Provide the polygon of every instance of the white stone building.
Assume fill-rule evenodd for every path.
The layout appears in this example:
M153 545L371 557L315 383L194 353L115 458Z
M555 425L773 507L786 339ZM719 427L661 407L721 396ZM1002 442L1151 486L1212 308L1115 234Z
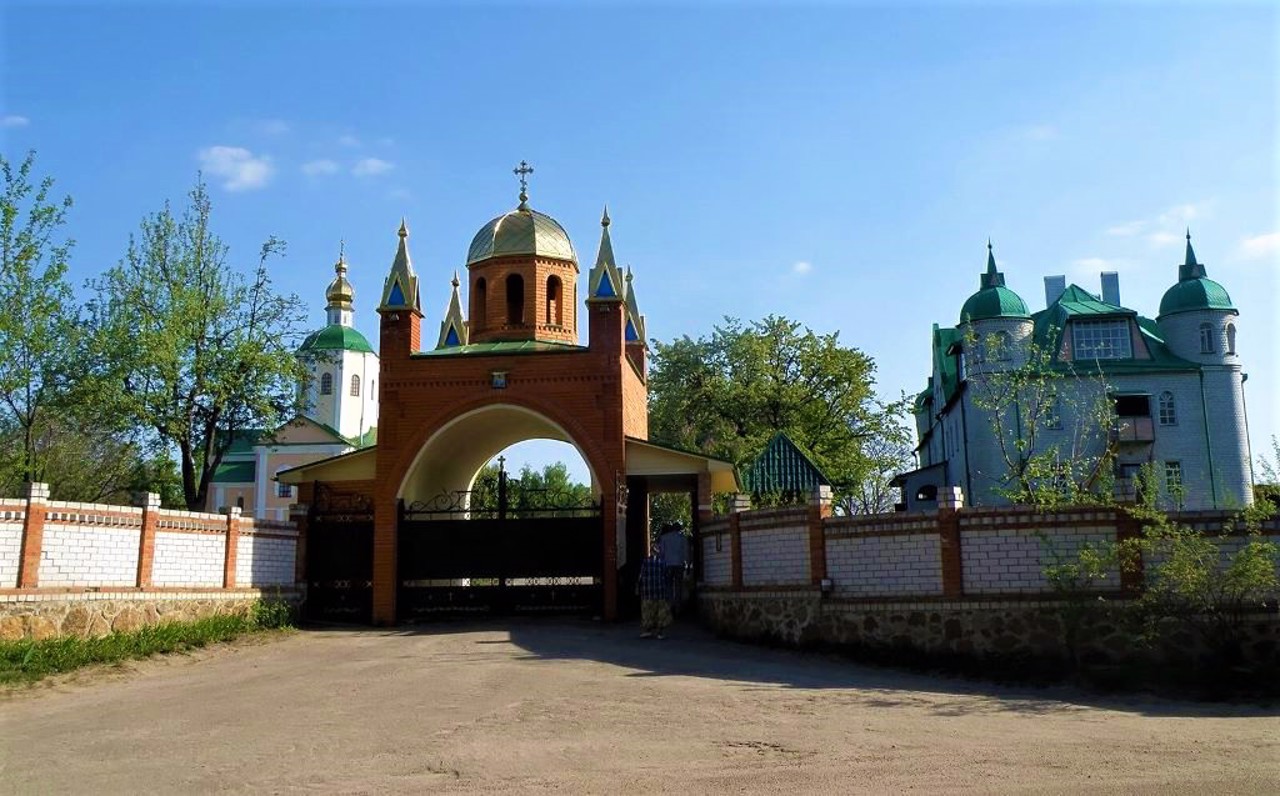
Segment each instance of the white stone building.
M1005 418L1006 443L1035 436L1035 445L1076 461L1096 459L1105 445L1114 453L1115 488L1121 495L1131 491L1140 466L1153 464L1165 505L1190 510L1241 507L1252 502L1252 482L1242 366L1237 347L1238 313L1225 289L1209 278L1195 256L1188 233L1185 258L1175 283L1164 295L1154 321L1121 304L1118 274L1102 273L1101 295L1095 295L1058 277L1045 277L1046 308L1031 314L1022 298L1006 287L990 251L979 290L964 303L956 327L932 327L932 375L915 402L918 468L894 479L903 491L903 509L935 508L939 490L960 486L969 505L1008 504L1009 468L995 432L990 400L980 400L987 373L1017 367L1031 351L1046 351L1053 369L1072 376L1057 389L1089 393L1109 402L1116 415L1109 428L1095 429L1091 440L1080 432L1085 403L1053 398L1051 412L1020 405Z

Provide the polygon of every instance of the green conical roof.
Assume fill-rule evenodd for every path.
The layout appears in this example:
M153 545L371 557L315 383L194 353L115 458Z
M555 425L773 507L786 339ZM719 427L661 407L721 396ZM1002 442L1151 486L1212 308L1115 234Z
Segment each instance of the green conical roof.
M1227 292L1219 283L1207 278L1204 264L1197 261L1188 228L1186 235L1186 247L1184 261L1179 267L1179 282L1169 289L1162 298L1160 306L1160 317L1182 312L1205 310L1221 310L1236 311Z
M997 269L990 241L988 241L988 251L987 270L981 277L980 285L981 289L967 299L962 308L960 318L960 323L997 318L1030 318L1026 303L1013 291L1005 286L1004 275Z
M348 351L374 353L373 349L367 340L360 332L353 328L336 324L332 324L309 335L304 341L298 353L321 351Z

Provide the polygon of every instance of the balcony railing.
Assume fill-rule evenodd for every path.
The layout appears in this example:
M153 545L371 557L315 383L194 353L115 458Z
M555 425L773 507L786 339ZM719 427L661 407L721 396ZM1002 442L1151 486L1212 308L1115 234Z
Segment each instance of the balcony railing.
M1112 440L1121 443L1149 443L1154 441L1154 423L1151 417L1139 416L1135 417L1121 417L1115 420L1112 427Z

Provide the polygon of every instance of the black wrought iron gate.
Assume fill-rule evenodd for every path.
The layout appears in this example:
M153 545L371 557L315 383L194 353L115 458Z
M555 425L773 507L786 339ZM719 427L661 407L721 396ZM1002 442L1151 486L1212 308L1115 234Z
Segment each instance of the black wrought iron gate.
M493 488L443 494L429 501L400 505L398 555L398 616L404 621L451 613L565 612L598 614L602 606L602 517L600 504L554 491L522 489L509 483L502 472Z
M372 620L373 511L368 499L362 496L335 495L322 484L317 484L308 523L305 547L307 592L304 608L305 617L312 620L369 624Z

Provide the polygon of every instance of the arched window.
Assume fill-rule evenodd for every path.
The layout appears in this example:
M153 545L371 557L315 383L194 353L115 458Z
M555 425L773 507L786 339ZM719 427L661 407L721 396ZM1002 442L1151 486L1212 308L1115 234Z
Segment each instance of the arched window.
M1175 400L1174 395L1169 391L1163 391L1158 398L1158 415L1159 425L1166 426L1176 425L1177 419Z
M1202 323L1199 327L1201 353L1208 354L1214 353L1213 328L1211 324L1207 323Z
M509 274L506 281L507 324L511 326L519 326L524 324L524 289L523 278L518 274Z
M474 291L472 295L472 304L470 316L470 322L473 328L479 328L486 325L487 296L487 283L485 277L479 277L476 282Z
M563 319L561 305L561 281L559 276L548 276L547 285L546 314L546 324L561 326Z
M996 333L995 338L995 359L999 361L1006 361L1010 359L1012 342L1009 332L1001 330Z
M360 388L361 388L359 375L353 374L351 378L350 387L350 396L360 396Z
M333 391L333 376L329 373L324 373L321 378L320 385L320 395L331 395Z
M1231 355L1236 355L1236 328L1234 324L1227 324L1227 353Z
M919 489L916 495L916 501L936 501L938 489L937 485L926 484Z

